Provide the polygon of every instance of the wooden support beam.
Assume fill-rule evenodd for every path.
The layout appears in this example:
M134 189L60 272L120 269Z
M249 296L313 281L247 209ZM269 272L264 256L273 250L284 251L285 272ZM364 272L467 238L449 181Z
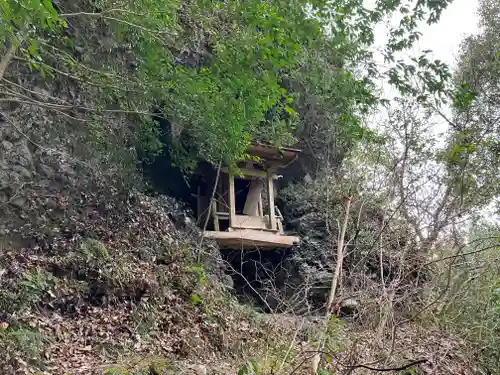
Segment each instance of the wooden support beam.
M256 229L275 232L278 230L274 229L269 229L269 219L267 215L262 217L257 216L237 215L235 217L235 222L232 223L232 228L237 229L235 228L242 229Z
M213 217L214 223L214 230L216 231L220 231L219 218L219 217L217 214L217 202L214 198L211 203L211 212Z
M197 219L199 220L202 214L201 193L201 188L198 184L197 191L197 196L196 194L197 203L197 213L196 211Z
M243 176L247 176L263 178L267 178L268 173L264 170L252 169L243 168L239 168L239 169ZM224 167L225 168L221 168L221 171L225 173L229 174L229 169Z
M269 216L269 229L274 230L278 229L277 228L275 213L274 193L274 189L273 172L270 170L267 171L268 190L268 194Z
M229 248L236 249L241 248L254 250L258 248L288 248L299 244L299 238L295 236L285 236L267 232L255 230L241 230L237 229L232 231L222 232L207 231L203 233L205 237L215 239L221 248Z
M277 221L277 230L278 234L284 234L284 231L282 222L279 218Z
M229 226L231 227L234 222L235 224L236 220L236 207L235 196L234 175L230 173L228 174L229 192L228 191L229 199L229 207L230 219Z

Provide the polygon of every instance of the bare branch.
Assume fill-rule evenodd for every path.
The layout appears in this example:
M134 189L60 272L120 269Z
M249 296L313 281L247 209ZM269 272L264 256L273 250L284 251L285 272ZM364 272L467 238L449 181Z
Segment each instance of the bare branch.
M4 55L0 61L0 79L2 79L6 70L8 67L17 49L16 43L12 42L11 42Z
M332 313L332 307L336 292L338 282L342 269L345 236L347 229L350 211L352 201L352 197L345 197L346 202L346 206L344 220L339 234L339 238L337 246L337 255L335 271L332 280L328 299L326 307L325 318L325 325L322 338L320 344L319 351L323 350L325 345L327 333L327 327L328 321ZM321 353L319 353L313 357L312 367L314 375L317 373L319 364L321 360Z
M341 365L348 368L352 369L361 368L367 369L371 371L382 372L392 372L401 371L407 369L416 365L428 362L428 360L426 359L418 359L420 360L415 360L405 365L399 366L400 367L382 368L377 368L362 364L354 365L350 366L350 365Z

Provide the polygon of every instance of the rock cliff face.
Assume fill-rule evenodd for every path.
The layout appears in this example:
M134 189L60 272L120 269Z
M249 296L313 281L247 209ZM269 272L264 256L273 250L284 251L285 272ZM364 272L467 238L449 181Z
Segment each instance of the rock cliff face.
M1 132L0 141L0 202L3 204L10 204L16 207L21 207L26 203L26 199L18 195L22 186L30 182L34 173L36 173L32 152L29 147L29 141L20 134L13 131L8 131L9 125L5 126Z
M110 238L109 232L120 230L121 221L103 219L111 212L129 209L122 205L134 199L130 192L141 187L141 177L133 164L117 173L112 166L116 159L105 159L90 152L96 145L86 132L67 123L59 122L44 112L17 108L13 111L5 111L0 136L0 199L2 204L0 231L3 241L16 241L45 250L51 250L63 245L56 245L57 239L64 238L75 247L84 238ZM285 217L285 229L300 236L302 241L299 247L285 251L268 251L242 254L238 252L225 251L223 255L229 265L228 272L233 278L235 289L243 300L248 300L267 311L292 311L296 313L320 313L328 291L334 257L336 229L328 229L324 214L321 210L324 204L316 204L303 192L313 188L312 180L285 170L299 183L282 187L278 203ZM346 275L353 275L347 282L353 285L357 283L355 272L378 275L378 261L367 243L354 240L346 264ZM160 173L162 178L156 181L154 188L164 187L166 191L178 191L177 196L187 203L165 204L165 212L170 212L170 217L182 222L179 217L188 217L191 198L183 177L176 178L169 173ZM364 227L378 228L376 214L366 218ZM92 230L87 222L92 218L96 219ZM355 264L363 266L358 269L350 268ZM154 164L149 173L155 173ZM213 174L212 168L206 174ZM350 292L344 298L352 297ZM351 235L356 235L356 227ZM183 185L185 192L179 190Z

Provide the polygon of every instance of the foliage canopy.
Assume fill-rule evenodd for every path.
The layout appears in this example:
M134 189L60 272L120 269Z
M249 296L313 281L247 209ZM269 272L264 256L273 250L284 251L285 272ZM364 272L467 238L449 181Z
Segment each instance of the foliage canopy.
M158 135L147 114L154 107L160 107L161 116L169 120L175 130L173 155L175 161L188 171L200 156L214 163L223 160L227 165L246 157L246 148L251 141L264 141L279 147L292 144L316 131L317 147L324 147L324 140L338 139L335 156L339 157L356 142L371 133L362 125L362 117L377 104L373 81L389 73L377 69L369 48L374 42L373 27L396 12L402 15L400 26L391 30L391 37L385 51L386 58L391 61L394 53L410 46L419 36L417 29L419 21L436 22L448 1L379 1L369 10L361 0L269 1L144 0L138 1L84 0L73 3L30 0L19 1L5 0L0 4L2 12L0 41L10 46L3 60L7 65L11 59L20 57L30 67L53 79L73 79L86 88L94 100L91 107L79 106L81 118L95 120L104 113L122 114L139 113L143 130L131 133L132 143L142 151L153 156L159 152ZM44 106L51 110L65 110L55 101ZM67 105L75 110L74 102Z

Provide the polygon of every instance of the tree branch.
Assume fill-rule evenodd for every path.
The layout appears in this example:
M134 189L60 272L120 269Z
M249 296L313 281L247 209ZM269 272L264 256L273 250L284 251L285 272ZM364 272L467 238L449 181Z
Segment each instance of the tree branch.
M423 267L440 262L446 260L469 255L480 253L488 250L496 248L500 248L500 244L497 244L489 246L482 248L478 250L473 251L464 253L460 253L435 260L429 262L424 264Z
M212 209L212 205L217 189L222 163L222 158L221 158L218 165L217 172L209 203L210 205L208 209L207 216L206 216L202 230L202 234L199 242L198 247L197 261L200 262L201 251L201 247L204 239L205 233L208 223Z
M130 89L126 87L106 84L93 82L88 79L80 77L74 75L60 70L48 64L41 62L37 62L42 65L46 68L54 72L66 77L90 86L92 86L100 88L107 87L115 89L126 92L131 92L135 93L144 94L144 91L137 90L133 89ZM27 63L29 62L28 60L20 57L13 57L17 60Z
M18 47L14 44L16 43L11 42L6 52L0 61L0 79L2 79L6 70L8 67Z
M345 236L347 229L351 205L352 201L352 197L345 197L346 203L347 201L344 219L340 232L337 247L337 255L335 271L332 279L330 291L326 307L325 320L325 325L318 353L312 358L312 363L313 375L317 374L319 364L321 360L321 352L324 348L326 340L328 327L328 323L331 313L333 303L336 293L337 286L342 269L343 261L343 256Z
M14 98L0 98L0 102L12 102L36 106L60 112L66 110L79 110L88 112L101 113L135 114L142 115L153 116L163 118L156 113L149 112L145 111L127 110L119 109L102 109L79 106L67 105L62 105L50 103L44 103L33 99L25 100L18 99Z
M147 28L142 26L123 19L118 18L104 15L106 11L99 13L85 12L71 13L67 13L59 14L59 17L66 18L78 16L83 16L96 17L128 25L137 29L148 33L152 35L156 39L162 43L166 41L159 38L159 35L165 35L169 33L165 31L156 30ZM121 11L127 13L134 14L136 13L125 11ZM114 9L115 12L118 9Z
M371 371L384 372L392 372L401 371L407 369L416 365L428 362L428 360L426 359L419 359L402 366L389 368L377 368L362 364L354 365L346 365L340 364L343 366L350 369L363 368Z

